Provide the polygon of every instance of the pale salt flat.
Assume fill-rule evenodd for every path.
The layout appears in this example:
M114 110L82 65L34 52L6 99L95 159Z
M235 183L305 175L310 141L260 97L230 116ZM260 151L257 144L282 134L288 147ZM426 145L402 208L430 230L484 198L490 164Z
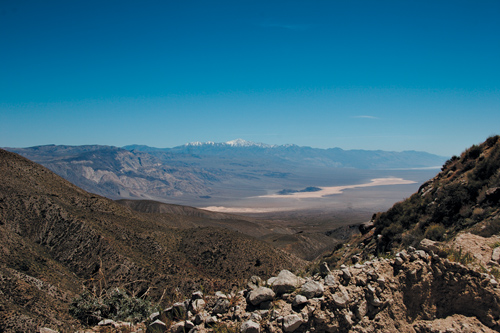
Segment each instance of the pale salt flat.
M267 206L263 201L260 206L254 201L252 207L234 207L218 206L200 207L200 208L216 212L233 213L265 213L277 211L288 211L296 209L295 203L301 199L322 198L334 195L342 194L344 190L379 186L396 185L404 185L417 183L416 181L406 180L402 178L390 177L386 178L374 178L368 183L352 185L348 185L329 187L322 187L321 190L313 192L298 192L286 195L272 194L259 196L248 198L249 199L275 199L271 202L267 202Z
M285 195L275 194L259 196L261 198L318 198L336 194L342 194L344 190L349 189L365 187L379 186L390 185L394 185L413 184L417 182L410 180L406 180L402 178L394 178L379 178L371 179L370 183L329 187L324 187L320 189L322 190L311 192L298 192Z

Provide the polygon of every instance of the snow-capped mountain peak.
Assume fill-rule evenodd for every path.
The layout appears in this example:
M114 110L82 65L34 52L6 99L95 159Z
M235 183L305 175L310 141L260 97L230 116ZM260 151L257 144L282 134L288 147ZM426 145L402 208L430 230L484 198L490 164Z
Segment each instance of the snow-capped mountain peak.
M216 143L212 141L204 142L200 142L198 141L185 144L184 146L189 146L193 147L195 146L199 147L204 146L226 146L238 148L245 147L252 147L267 148L271 148L275 146L262 143L257 143L239 138L238 139L232 140L225 142L220 143Z
M239 138L240 139L237 139L225 142L224 144L227 145L234 147L256 147L254 146L261 147L270 147L269 145L261 143L257 143L249 141L244 140Z

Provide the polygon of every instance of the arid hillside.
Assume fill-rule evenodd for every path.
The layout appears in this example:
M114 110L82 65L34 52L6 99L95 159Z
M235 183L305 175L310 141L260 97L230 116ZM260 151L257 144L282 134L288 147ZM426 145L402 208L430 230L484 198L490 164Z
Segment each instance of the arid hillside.
M72 298L86 290L99 294L113 287L121 287L138 297L149 297L157 302L166 304L196 289L230 289L254 274L271 275L283 268L295 269L303 265L302 261L251 237L225 229L206 227L183 229L174 228L177 218L181 224L187 217L178 218L174 213L157 219L154 215L139 213L105 198L84 191L45 168L13 153L0 150L0 256L0 331L35 331L41 324L69 331L80 324L68 314L68 305Z

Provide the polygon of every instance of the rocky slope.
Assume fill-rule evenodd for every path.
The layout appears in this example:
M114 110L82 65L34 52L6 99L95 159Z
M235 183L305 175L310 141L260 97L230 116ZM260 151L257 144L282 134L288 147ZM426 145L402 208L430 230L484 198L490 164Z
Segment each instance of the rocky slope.
M67 314L69 301L84 290L89 290L96 294L102 294L115 287L123 287L136 297L147 296L156 302L163 303L197 288L230 288L244 280L248 274L272 274L283 268L300 267L304 262L255 239L233 231L210 227L202 228L180 229L173 227L177 223L182 223L185 218L172 215L161 217L135 212L110 200L84 191L59 177L47 169L13 153L0 150L0 256L0 331L10 332L23 331L34 331L41 325L48 325L69 332L80 325Z
M132 332L148 331L153 332L241 332L245 333L264 332L405 332L418 333L459 332L491 332L500 331L500 288L494 277L441 257L429 250L417 250L411 247L406 251L398 252L393 259L375 258L371 260L331 271L326 264L322 265L319 273L311 277L301 278L286 270L263 282L257 275L251 278L246 289L229 294L219 292L214 295L204 295L200 292L193 293L192 297L159 312L152 313L149 320L139 325L102 321L100 326L85 332L96 332L106 327L112 332L125 325Z
M396 204L389 210L374 217L375 232L378 251L387 251L400 245L415 245L424 237L439 241L451 239L458 231L467 230L485 236L489 236L500 231L500 136L492 136L480 145L475 145L463 152L459 157L455 156L446 162L439 174L421 186L419 191L406 200Z

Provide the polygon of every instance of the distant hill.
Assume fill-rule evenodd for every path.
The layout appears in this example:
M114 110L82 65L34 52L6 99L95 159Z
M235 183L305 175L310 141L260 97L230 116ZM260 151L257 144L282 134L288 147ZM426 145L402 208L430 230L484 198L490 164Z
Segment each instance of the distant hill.
M125 288L137 296L147 295L156 301L163 300L164 304L198 289L229 289L254 274L264 276L277 273L282 268L299 268L304 262L251 237L226 229L207 227L190 228L192 216L174 211L161 215L140 213L103 197L86 192L41 166L13 153L0 149L0 295L0 332L35 331L41 326L57 327L63 331L74 331L79 324L68 315L68 305L72 298L86 289L98 293L117 286Z
M224 143L194 143L172 148L156 148L136 145L128 146L122 148L96 145L88 146L42 146L26 148L6 148L46 167L85 190L114 199L127 198L165 201L183 204L203 206L221 205L225 200L263 195L270 191L278 191L285 188L302 188L322 185L327 180L338 179L345 182L350 180L344 174L354 174L354 170L386 170L436 167L442 165L447 158L422 152L408 151L400 152L330 149L320 149L290 145L274 146L249 142L242 140L234 140ZM353 182L361 181L354 176Z

